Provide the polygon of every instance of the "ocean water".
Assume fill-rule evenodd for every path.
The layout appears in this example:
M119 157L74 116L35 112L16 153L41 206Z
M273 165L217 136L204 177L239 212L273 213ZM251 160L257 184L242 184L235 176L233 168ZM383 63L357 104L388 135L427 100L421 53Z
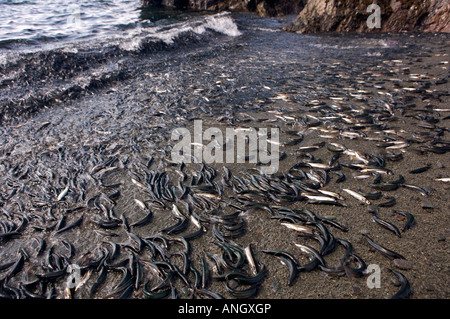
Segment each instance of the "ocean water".
M31 1L19 1L1 0L0 5L0 51L24 49L44 48L85 40L95 41L122 37L127 38L145 34L154 34L159 32L161 27L166 27L174 23L185 22L210 15L210 13L198 12L189 12L159 8L141 7L140 1L134 0L88 1L39 0Z
M41 42L48 42L66 39L75 39L99 36L110 34L116 30L132 27L140 23L139 1L129 1L125 0L117 1L74 1L52 0L19 1L1 0L0 5L0 40L3 45L10 43L18 43L37 44Z

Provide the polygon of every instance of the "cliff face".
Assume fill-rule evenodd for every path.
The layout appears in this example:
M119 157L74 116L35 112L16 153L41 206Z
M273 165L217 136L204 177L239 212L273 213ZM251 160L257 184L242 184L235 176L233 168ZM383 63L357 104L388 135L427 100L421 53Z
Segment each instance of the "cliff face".
M172 7L217 11L227 10L234 11L246 11L255 12L262 16L276 16L299 13L294 23L285 27L285 30L304 33L313 32L325 32L329 31L348 32L352 31L361 32L390 32L411 31L450 32L450 0L445 0L142 0L143 5L160 5ZM376 4L380 9L380 28L369 28L367 21L373 11L367 11L369 5Z
M343 0L309 0L304 8L299 14L294 23L285 27L286 30L305 33L310 32L339 31L346 32L350 31L363 32L390 32L411 31L450 32L450 1L446 0L363 0L359 1ZM380 28L369 28L367 21L369 16L376 11L367 11L369 4L377 4L380 9Z
M219 11L225 10L236 11L246 11L255 12L262 16L279 16L289 14L297 14L303 7L304 0L142 0L143 5L152 5L194 9L200 10Z

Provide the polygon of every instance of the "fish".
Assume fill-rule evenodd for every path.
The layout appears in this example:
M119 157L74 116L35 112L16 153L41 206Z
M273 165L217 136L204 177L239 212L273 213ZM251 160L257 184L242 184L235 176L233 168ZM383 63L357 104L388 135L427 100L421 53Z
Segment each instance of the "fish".
M410 213L401 211L395 211L395 213L406 217L406 222L402 228L402 232L404 232L408 229L409 229L414 226L416 222L415 221L414 215Z
M56 234L60 234L75 227L80 226L83 220L83 216L80 216L80 217L70 224L57 230L55 233Z
M391 299L407 299L412 293L411 286L408 280L407 279L401 272L388 268L393 274L397 276L397 277L400 281L400 287L398 291L392 296L391 295Z
M383 255L392 260L397 258L400 259L406 259L406 258L399 254L387 248L382 246L371 239L368 235L364 234L363 235L369 244Z
M131 224L130 223L130 227L141 227L146 225L152 220L153 216L153 212L149 210L146 211L148 211L146 215L141 219Z
M292 286L297 278L299 274L300 265L296 257L290 253L282 250L262 250L263 253L269 254L274 256L280 259L283 264L287 265L287 266L289 270L289 275L288 286Z
M430 169L431 167L431 165L427 165L425 166L411 170L407 173L412 174L418 174L426 171Z
M394 225L378 217L377 214L373 214L371 218L371 220L375 222L385 228L389 230L399 237L401 238L402 237L400 232L398 228Z
M57 201L61 201L67 194L69 190L69 185L67 185L61 192L57 197Z
M315 230L314 229L310 227L292 223L285 222L281 222L281 226L282 225L290 229L292 229L301 233L303 233L311 235L315 234Z
M362 195L352 190L348 189L344 189L342 190L346 192L363 203L369 205L371 205L371 202L366 198Z

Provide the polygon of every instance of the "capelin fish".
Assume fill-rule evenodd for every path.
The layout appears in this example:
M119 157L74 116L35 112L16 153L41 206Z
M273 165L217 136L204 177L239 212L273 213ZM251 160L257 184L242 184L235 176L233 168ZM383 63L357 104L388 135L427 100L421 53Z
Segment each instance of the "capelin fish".
M333 197L340 200L345 200L345 198L341 195L337 193L330 191L320 189L317 191L325 195Z
M369 156L363 152L347 149L343 151L343 154L348 156L353 157L362 162L366 165L368 165L370 161Z
M373 184L369 184L369 186L378 190L385 191L392 191L398 189L398 188L400 184L396 183L383 183L377 184L371 183Z
M374 213L371 219L373 221L385 228L391 231L399 237L401 238L402 237L400 232L396 226L380 218L375 214Z
M324 163L319 163L309 162L307 163L306 164L306 165L312 168L326 169L330 169L333 167L329 165Z
M255 259L255 258L251 245L249 245L244 248L244 250L245 256L249 265L250 265L250 268L253 275L257 275L259 271L258 269L258 265Z
M135 199L134 198L135 203L143 209L146 210L147 208L145 204L145 202L144 204L141 200Z
M395 213L406 217L406 222L402 229L402 232L405 232L406 230L411 228L415 224L415 220L414 215L408 212L399 211L395 211Z
M410 143L406 142L402 142L398 143L391 142L390 144L392 145L386 147L387 150L394 149L401 149L406 148L410 146Z
M381 192L371 193L362 192L360 189L358 192L360 194L369 200L376 200L382 197L383 194Z
M399 254L380 245L371 239L368 235L364 234L363 235L369 244L378 251L382 254L388 258L392 260L397 258L401 259L405 259L406 258Z
M336 143L328 143L327 146L326 146L329 151L334 152L339 152L337 153L343 152L347 150L348 150L346 146L342 144Z
M411 171L408 172L411 174L418 174L426 171L431 168L431 165L430 164L426 165L426 166L411 170Z
M192 223L198 228L202 228L201 222L200 221L197 217L192 214L189 216Z
M55 234L59 234L66 231L78 226L81 225L83 218L83 216L80 217L72 223L64 227L57 230Z
M323 195L315 195L304 192L303 191L300 195L307 198L308 199L312 201L336 201L336 198Z
M143 184L135 179L133 178L131 178L132 183L141 188L145 190L149 189L148 188L148 187Z
M57 200L57 201L61 201L67 194L69 190L69 185L67 185L62 192L58 195Z
M315 229L311 228L312 227L305 226L298 224L291 223L285 222L281 222L281 226L282 225L290 229L292 229L299 232L311 235L315 234Z
M400 186L411 189L416 190L423 196L425 197L429 197L429 195L428 191L421 187L416 185L407 184L403 183L404 184L399 184Z
M130 225L130 227L137 227L147 225L151 220L153 216L153 214L149 209L147 215L142 218L142 219L135 222Z
M294 242L294 245L300 249L304 254L308 255L317 259L322 266L326 266L326 262L325 261L318 251L311 247L310 246L297 243Z
M391 299L406 299L410 296L412 292L410 284L406 277L401 273L392 269L388 269L395 274L400 281L401 286L397 293L392 296Z
M363 203L368 204L366 205L371 205L371 202L366 198L362 195L352 190L348 189L344 189L342 190L346 192Z
M375 167L371 168L372 167L366 167L368 168L364 168L359 172L364 173L378 173L382 174L393 175L393 172L391 170L384 168L379 167Z
M377 204L379 208L380 207L391 207L395 205L396 204L396 200L395 197L386 195L385 198L389 198L389 200L385 202Z

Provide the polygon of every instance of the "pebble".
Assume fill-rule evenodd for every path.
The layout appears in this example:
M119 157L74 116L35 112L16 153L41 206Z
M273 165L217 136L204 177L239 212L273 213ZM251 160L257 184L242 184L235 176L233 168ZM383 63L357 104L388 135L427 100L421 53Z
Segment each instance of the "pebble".
M361 228L360 233L364 235L369 235L370 233L370 231L366 229L362 229Z
M282 290L283 287L279 280L273 280L271 284L271 286L272 290L277 292Z
M435 287L431 284L427 282L426 283L425 281L424 286L427 291L434 291L435 289Z
M378 206L379 205L372 205L374 204L367 206L368 212L373 214L377 213L379 209Z
M412 269L413 265L410 261L403 259L396 258L398 259L394 259L393 262L396 267L400 269L407 270Z
M401 283L398 277L393 275L391 275L390 278L390 280L394 286L398 287L402 284Z
M430 201L426 201L422 202L422 208L425 209L434 209L434 206L432 202Z

